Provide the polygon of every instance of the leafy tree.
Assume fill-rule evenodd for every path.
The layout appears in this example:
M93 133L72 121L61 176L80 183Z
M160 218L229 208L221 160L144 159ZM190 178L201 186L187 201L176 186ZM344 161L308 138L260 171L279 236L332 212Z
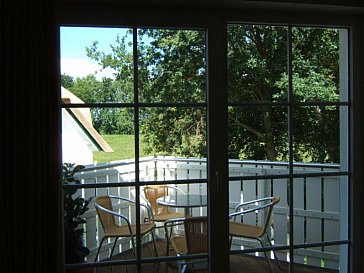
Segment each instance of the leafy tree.
M295 101L310 102L339 102L339 30L331 29L307 28L293 28L293 92ZM294 134L295 156L296 160L300 160L304 159L304 155L313 161L322 162L339 162L339 149L340 145L339 138L339 108L330 106L311 106L309 107L299 107L294 110ZM285 74L277 85L282 84L287 87L287 78Z
M139 31L140 43L139 49L140 85L140 92L142 101L168 103L204 102L206 94L205 65L205 55L204 32L198 31L189 31L148 29ZM205 110L197 108L171 107L169 108L156 108L148 111L147 117L144 121L141 128L144 138L151 152L187 156L206 156L206 127Z
M248 102L252 103L269 102L286 102L288 95L288 83L286 67L287 55L286 28L282 27L247 25L234 25L229 27L228 36L228 67L229 101L234 102ZM326 102L337 101L338 97L338 31L330 29L293 28L293 92L295 101ZM229 120L230 156L244 158L277 160L275 159L287 159L288 150L287 121L287 111L285 107L274 107L259 106L255 107L230 107L229 112ZM337 109L333 107L296 107L294 111L294 134L295 160L312 160L324 162L332 162L338 160L338 134L332 134L332 130L338 130ZM323 133L318 136L317 132Z
M188 31L166 30L147 29L139 31L138 56L139 101L144 102L170 103L201 102L205 101L205 58L204 33L199 31ZM206 156L206 123L204 110L179 107L160 108L141 109L141 131L144 136L144 140L148 145L148 151L156 153L176 154L186 156ZM104 67L110 67L118 71L116 80L123 90L122 95L125 101L134 101L133 92L133 55L130 46L127 41L132 32L128 32L125 36L116 38L116 44L112 46L112 53L106 55L97 49L97 41L88 50L88 56L96 60Z
M244 103L245 106L229 106L229 157L234 158L243 158L277 160L288 160L288 112L286 106L266 106L263 102L286 102L288 97L287 60L287 28L275 26L253 25L229 25L228 30L228 94L230 103ZM205 102L206 78L206 59L205 36L203 31L152 29L143 29L138 31L138 98L139 102L174 103ZM293 28L293 96L295 101L326 102L337 101L339 92L338 31L333 29L303 28ZM140 109L141 130L150 152L191 156L206 156L206 114L204 109L172 106ZM309 107L295 107L293 111L295 160L312 160L324 162L333 162L338 160L338 136L334 132L338 130L338 109L334 107L311 106ZM112 97L124 102L134 102L133 75L133 57L130 31L122 37L117 38L110 55L99 52L96 41L87 49L89 57L97 61L104 67L111 67L117 71L116 80L110 89L100 90L107 93L112 90ZM109 118L110 126L118 121ZM128 112L124 117L129 117L133 113ZM96 97L99 102L105 97Z
M108 78L103 78L101 82L97 80L94 75L89 75L83 78L75 78L73 86L68 88L78 97L85 102L89 103L112 102L120 102L120 91L119 84L112 79ZM92 108L91 111L95 129L102 134L133 134L133 122L131 109L107 108Z
M62 74L61 77L61 84L64 88L69 89L71 89L74 85L74 78L71 76L66 74Z
M133 62L132 45L128 41L131 37L131 32L128 33L120 38L119 34L116 38L115 44L110 46L112 50L112 54L105 54L104 52L100 52L98 48L98 41L94 41L89 47L86 47L86 52L88 57L97 61L104 68L109 67L116 71L115 74L116 77L114 94L111 101L118 102L126 102L126 103L134 101L134 89L133 85L134 81L133 76Z
M274 96L282 91L274 84L281 78L281 74L285 72L287 60L286 47L286 29L283 27L278 27L247 25L231 25L228 30L228 94L230 102L248 102L252 103L263 102L272 102L282 100ZM284 122L286 118L285 110L276 108L259 106L253 108L229 107L229 125L230 129L229 134L230 142L229 157L277 160L277 147L282 147L281 143L286 141L286 134L287 128Z

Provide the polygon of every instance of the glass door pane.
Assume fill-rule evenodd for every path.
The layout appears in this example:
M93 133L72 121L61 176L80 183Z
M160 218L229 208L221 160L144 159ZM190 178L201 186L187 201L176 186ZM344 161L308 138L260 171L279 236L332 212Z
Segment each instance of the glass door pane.
M137 29L138 88L137 93L140 104L138 115L139 147L143 147L144 157L139 157L139 166L140 180L144 183L140 188L143 200L152 205L157 227L157 234L159 246L159 257L175 257L182 254L207 253L207 150L206 135L207 131L206 116L206 55L205 32L201 30L175 29L153 29ZM167 266L169 271L175 272L179 266L189 268L200 267L206 270L207 259L177 260L159 264L159 269L164 271ZM176 218L190 218L197 222L172 219ZM195 232L191 232L189 225L195 225ZM186 249L181 251L180 241ZM201 242L202 249L195 248ZM143 176L148 172L149 176Z
M116 265L105 265L104 270L112 269L122 272L126 270L156 272L167 266L176 271L179 265L207 268L207 153L206 96L207 92L206 73L206 54L205 31L201 30L61 27L62 98L62 150L65 174L69 177L63 188L65 199L65 217L71 214L75 202L82 206L77 217L78 224L68 233L68 218L65 218L66 257L77 251L76 245L67 245L69 236L76 236L83 255L79 260L66 260L67 264L74 263L112 260ZM196 260L192 258L181 261L159 262L141 261L145 258L175 257L179 254L189 255L198 253L204 256ZM193 218L193 222L181 220L174 222L172 233L169 224L171 218ZM188 251L175 248L183 237L182 244ZM200 248L194 249L196 242Z
M277 259L284 268L299 272L314 265L315 271L336 272L347 264L346 247L341 245L347 238L348 177L347 173L348 145L348 47L347 30L341 29L239 24L230 24L227 29L228 37L228 84L229 192L231 255L231 273L241 264L253 264L251 272L266 272L278 270ZM308 248L304 250L297 246L306 244ZM272 211L264 210L272 206Z

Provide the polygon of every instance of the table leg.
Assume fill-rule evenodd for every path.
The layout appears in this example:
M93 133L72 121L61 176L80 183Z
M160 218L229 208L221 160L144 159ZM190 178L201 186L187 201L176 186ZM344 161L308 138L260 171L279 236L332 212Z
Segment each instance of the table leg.
M188 207L185 207L184 210L184 214L186 218L188 217L192 217L192 208Z

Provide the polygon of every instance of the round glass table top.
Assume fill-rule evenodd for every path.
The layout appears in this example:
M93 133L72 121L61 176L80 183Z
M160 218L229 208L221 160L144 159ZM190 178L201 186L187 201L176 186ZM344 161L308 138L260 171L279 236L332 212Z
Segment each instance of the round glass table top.
M156 200L158 204L173 207L196 207L207 206L207 195L191 194L182 195L184 194L179 194L177 195L173 195L169 196L161 197Z

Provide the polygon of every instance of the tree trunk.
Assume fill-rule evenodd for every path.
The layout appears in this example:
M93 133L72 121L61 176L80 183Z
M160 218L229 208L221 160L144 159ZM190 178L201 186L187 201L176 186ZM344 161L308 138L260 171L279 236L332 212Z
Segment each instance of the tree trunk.
M265 110L263 113L263 120L265 135L265 147L267 155L267 159L271 161L275 161L276 159L276 154L274 142L272 124L271 119L271 115L270 110Z

